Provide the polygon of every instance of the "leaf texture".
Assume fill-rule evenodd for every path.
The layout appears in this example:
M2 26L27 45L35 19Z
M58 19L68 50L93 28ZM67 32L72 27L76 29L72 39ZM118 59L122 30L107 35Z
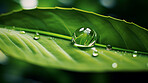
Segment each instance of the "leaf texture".
M93 50L90 48L78 48L73 46L69 40L59 38L51 37L47 35L40 35L40 40L34 40L33 37L35 33L26 32L26 34L20 34L20 31L13 30L14 26L24 28L56 33L64 35L71 36L76 29L82 27L89 27L93 29L97 32L98 36L97 43L106 44L111 44L112 46L129 49L141 51L146 51L147 53L148 47L148 42L145 42L148 40L146 37L148 34L147 30L143 29L142 27L138 27L138 25L131 23L132 24L120 20L88 12L81 11L76 9L63 9L57 8L59 9L45 9L23 10L15 12L9 14L4 14L0 16L0 24L4 25L8 25L10 26L0 27L0 49L6 54L25 61L35 64L47 67L52 67L62 69L77 71L88 71L92 72L109 71L124 71L129 70L127 71L147 70L148 68L147 63L148 57L143 55L137 55L137 57L132 57L133 53L128 53L112 51L108 51L103 48L97 47L96 48L99 52L98 57L92 57ZM116 68L113 67L113 63L117 63Z

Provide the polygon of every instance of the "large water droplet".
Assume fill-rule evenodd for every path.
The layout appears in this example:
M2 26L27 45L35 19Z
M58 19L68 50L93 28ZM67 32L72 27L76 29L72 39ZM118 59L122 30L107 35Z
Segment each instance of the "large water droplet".
M106 44L106 50L112 50L112 46L108 44L107 46Z
M25 31L20 31L21 34L25 34Z
M97 35L95 31L90 28L80 28L78 29L74 32L74 33L72 37L72 41L75 46L80 47L90 47L94 45L97 39Z
M118 64L117 66L117 63L113 63L112 66L113 68L117 68Z
M34 35L34 39L37 40L41 37L40 36L38 32Z

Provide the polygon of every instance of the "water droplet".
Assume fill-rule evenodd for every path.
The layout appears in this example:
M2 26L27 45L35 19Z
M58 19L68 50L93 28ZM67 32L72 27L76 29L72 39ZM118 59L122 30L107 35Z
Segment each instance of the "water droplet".
M107 46L106 44L106 50L112 50L112 46L108 44Z
M25 31L20 31L21 34L25 34Z
M117 53L116 50L115 53Z
M137 54L133 54L133 57L137 57Z
M98 50L94 47L90 48L93 50L93 54L91 55L95 56L98 56Z
M132 56L135 57L137 57L137 53L139 52L135 51L134 51Z
M34 39L37 40L41 37L40 36L38 32L34 35Z
M118 64L117 66L117 63L113 63L112 66L113 68L117 68Z
M74 46L81 47L90 47L94 45L97 39L97 35L95 31L90 28L86 28L82 27L84 28L80 28L75 31L72 37L72 44L73 42Z
M134 53L139 53L136 51L134 51Z
M96 50L93 51L93 56L98 56L98 51Z

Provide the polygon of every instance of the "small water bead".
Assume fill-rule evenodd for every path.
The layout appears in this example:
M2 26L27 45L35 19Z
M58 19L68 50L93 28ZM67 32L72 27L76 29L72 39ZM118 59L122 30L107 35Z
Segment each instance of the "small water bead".
M139 53L136 51L134 51L134 53Z
M37 40L41 37L40 36L38 32L34 35L34 39Z
M92 57L93 56L98 56L98 50L94 47L90 49L94 50L93 51Z
M112 66L113 68L117 68L118 64L117 66L117 63L113 63Z
M137 57L137 55L135 54L133 54L133 57Z
M20 31L21 34L25 34L25 31Z
M96 50L93 51L93 56L98 56L98 51Z
M106 44L106 50L112 50L112 46L108 44L107 46Z
M137 57L137 53L139 52L135 51L134 51L132 56L135 57Z
M82 47L90 47L94 45L97 39L97 35L95 31L90 28L86 28L82 27L84 28L80 28L76 30L73 34L72 39L72 43L75 45L73 46Z

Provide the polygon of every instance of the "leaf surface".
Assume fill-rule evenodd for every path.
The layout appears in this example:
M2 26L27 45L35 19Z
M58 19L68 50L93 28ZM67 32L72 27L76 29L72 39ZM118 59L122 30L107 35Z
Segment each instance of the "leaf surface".
M110 44L115 47L133 50L143 51L148 52L148 45L147 38L148 34L147 30L135 24L109 17L76 9L60 9L62 8L54 9L50 8L46 9L40 9L28 10L21 10L8 14L4 14L0 16L0 24L5 25L10 25L5 27L1 26L0 31L0 49L6 54L31 63L43 66L70 70L77 71L107 71L122 70L126 71L127 70L131 71L136 70L147 70L147 64L148 58L147 56L139 55L136 57L132 57L133 53L125 53L112 51L108 51L102 48L96 46L96 48L99 52L99 57L92 57L93 50L90 48L85 49L74 47L69 40L62 39L58 37L59 38L53 38L46 34L41 34L40 40L34 40L33 37L36 31L40 31L51 32L57 34L65 35L63 38L66 36L71 36L76 29L82 27L89 27L93 29L97 32L98 38L97 43L104 44ZM14 29L19 27L21 31L27 29L34 30L34 32L26 31L26 34L20 34L20 31L16 31L18 30ZM117 63L116 68L112 68L113 63Z

